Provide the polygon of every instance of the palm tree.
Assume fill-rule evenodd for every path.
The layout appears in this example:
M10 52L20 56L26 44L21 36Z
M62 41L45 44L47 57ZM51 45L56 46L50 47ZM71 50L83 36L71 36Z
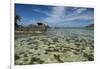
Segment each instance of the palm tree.
M15 14L15 29L19 27L18 22L22 21L21 20L21 17L19 15Z

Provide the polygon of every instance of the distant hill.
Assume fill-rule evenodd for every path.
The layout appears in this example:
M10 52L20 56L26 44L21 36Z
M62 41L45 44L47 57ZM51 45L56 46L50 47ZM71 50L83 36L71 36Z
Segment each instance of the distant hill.
M91 25L86 26L86 28L94 29L94 24L89 24Z

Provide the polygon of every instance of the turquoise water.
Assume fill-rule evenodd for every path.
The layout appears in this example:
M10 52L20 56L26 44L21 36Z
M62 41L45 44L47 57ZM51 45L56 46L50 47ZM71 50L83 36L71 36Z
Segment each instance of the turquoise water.
M94 30L81 28L67 28L53 29L52 28L47 30L49 31L47 32L49 36L53 36L51 37L55 36L62 37L73 37L71 38L78 37L76 38L88 37L93 38L94 36Z

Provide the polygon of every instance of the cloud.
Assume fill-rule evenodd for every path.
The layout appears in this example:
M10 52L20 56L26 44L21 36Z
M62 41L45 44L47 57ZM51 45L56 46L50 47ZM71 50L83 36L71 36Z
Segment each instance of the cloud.
M52 18L60 19L63 15L64 17L65 12L65 8L63 7L54 7L51 15L51 19Z
M43 21L52 22L50 23L55 23L60 22L63 17L64 19L65 13L65 8L63 7L54 7L53 6L52 11L49 17L48 17Z
M52 9L52 13L48 15L51 15L45 19L44 20L44 21L49 22L49 23L54 25L55 23L55 25L59 24L60 26L60 23L67 23L74 22L76 20L93 20L94 18L94 16L89 14L81 14L83 13L88 10L86 9L88 8L72 8L75 10L68 14L65 13L70 11L66 9L68 8L62 7L53 7Z
M77 8L76 11L77 14L79 14L87 10L87 8Z
M64 21L69 22L67 21L71 22L69 21L81 20L93 20L95 18L91 15L87 15L83 14L75 16L67 17L61 21Z
M52 7L50 11L38 9L39 8L35 9L37 8L31 10L37 13L35 14L38 14L46 16L44 19L44 16L41 20L41 21L46 22L51 26L60 26L65 25L66 26L77 25L81 25L83 22L75 24L77 23L76 22L74 22L79 20L80 21L92 21L92 23L94 19L94 15L92 14L87 14L83 12L87 12L88 10L88 8L80 8L74 7L76 8L69 8L73 10L72 11L68 10L70 9L66 7L55 6L57 7ZM35 24L38 20L34 18L32 19L28 21L27 20L27 24L33 24L33 21Z
M26 18L23 18L21 22L21 25L26 26L30 25L31 24L36 24L38 20L34 18L30 19Z
M50 13L44 10L37 9L33 9L31 10L40 14L47 15L45 16L50 16Z

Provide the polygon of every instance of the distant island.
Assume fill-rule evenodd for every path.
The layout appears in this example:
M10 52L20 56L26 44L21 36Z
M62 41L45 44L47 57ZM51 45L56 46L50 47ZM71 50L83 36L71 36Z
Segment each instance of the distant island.
M88 24L90 25L86 26L86 28L93 29L94 29L94 24Z

